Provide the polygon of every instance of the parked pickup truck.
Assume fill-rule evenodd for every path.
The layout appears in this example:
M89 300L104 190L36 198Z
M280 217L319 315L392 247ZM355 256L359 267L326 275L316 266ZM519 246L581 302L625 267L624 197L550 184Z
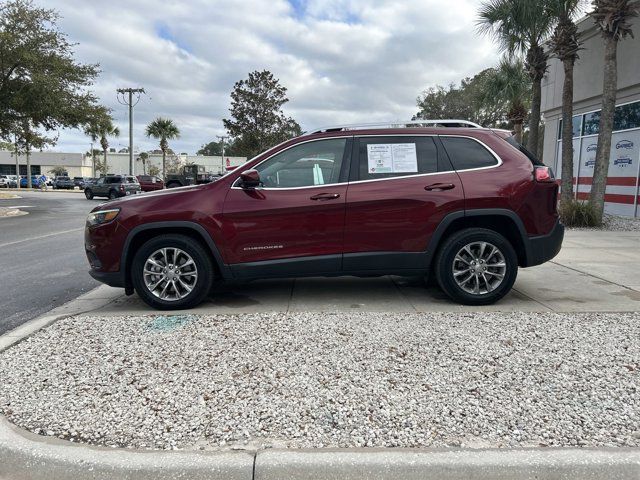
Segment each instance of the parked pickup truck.
M171 188L190 185L211 183L212 179L210 174L206 172L206 167L202 165L187 165L182 168L182 173L170 174L166 175L166 187Z
M113 199L139 193L141 192L141 187L137 180L134 176L122 175L111 175L99 178L94 184L87 185L84 190L86 198L90 201L94 197L107 197Z

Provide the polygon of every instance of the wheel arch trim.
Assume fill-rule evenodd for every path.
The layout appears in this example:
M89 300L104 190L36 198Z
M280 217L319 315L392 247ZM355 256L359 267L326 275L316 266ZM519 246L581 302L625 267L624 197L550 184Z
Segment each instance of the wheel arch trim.
M130 230L124 244L120 264L122 274L126 285L131 285L130 274L127 266L129 262L130 252L131 245L136 236L145 231L152 230L165 230L170 234L172 229L178 228L191 230L199 235L207 245L221 274L225 279L232 278L231 272L223 260L220 252L210 234L204 227L197 223L189 221L163 221L159 222L153 222L139 225Z
M452 223L462 218L477 217L493 217L498 216L507 218L514 223L518 231L524 247L524 253L526 261L526 266L530 264L531 260L531 248L528 235L521 219L514 211L507 209L472 209L453 212L447 215L442 219L431 238L427 247L428 265L430 266L435 254L443 239L444 234Z

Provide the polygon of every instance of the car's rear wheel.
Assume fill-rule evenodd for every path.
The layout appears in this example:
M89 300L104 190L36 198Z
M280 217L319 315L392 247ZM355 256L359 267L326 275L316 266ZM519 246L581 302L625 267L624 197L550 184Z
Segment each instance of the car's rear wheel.
M163 235L147 241L137 252L133 260L131 274L134 287L139 296L149 305L157 309L166 310L191 308L201 303L211 291L215 275L213 263L209 255L200 243L189 237L181 235Z
M92 200L93 198L93 192L89 189L85 189L85 196L88 200Z
M117 198L117 194L115 190L111 190L109 193L108 198L112 200Z
M455 233L446 239L439 251L435 261L435 272L438 283L444 292L455 301L468 305L485 305L493 303L504 297L511 289L517 276L518 266L518 261L516 253L510 242L504 237L495 231L479 228L469 228Z

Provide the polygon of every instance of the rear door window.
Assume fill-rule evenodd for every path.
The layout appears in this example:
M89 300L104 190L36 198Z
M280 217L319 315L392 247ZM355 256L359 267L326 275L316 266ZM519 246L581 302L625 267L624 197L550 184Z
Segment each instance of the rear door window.
M465 137L456 137L440 136L441 140L450 159L456 171L490 167L498 165L498 159L485 147L479 142L471 138Z
M438 151L434 139L428 136L381 136L377 137L362 137L358 139L358 180L371 180L434 173L438 172Z

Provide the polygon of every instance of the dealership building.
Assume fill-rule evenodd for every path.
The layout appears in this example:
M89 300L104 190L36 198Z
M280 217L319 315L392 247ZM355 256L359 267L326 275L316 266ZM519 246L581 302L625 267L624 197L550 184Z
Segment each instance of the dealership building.
M92 156L79 153L71 153L44 151L43 152L35 151L30 154L31 174L36 175L44 174L51 175L52 169L56 167L64 167L69 176L95 177L99 175L94 173ZM234 168L246 162L246 157L209 156L180 154L167 156L168 161L177 162L183 165L189 163L204 165L207 171L213 173L222 173L229 169ZM129 154L112 152L107 155L108 172L115 174L129 173ZM143 166L138 154L134 154L134 174L140 175L152 165L162 169L162 154L150 154L148 159ZM0 151L0 174L16 174L16 157L10 151ZM27 175L26 157L21 154L18 158L18 168L21 175ZM102 161L102 154L97 157Z
M633 19L635 38L627 37L618 44L618 85L614 126L605 201L605 212L628 216L640 216L639 198L640 155L640 19ZM584 44L574 70L573 138L574 154L574 194L579 199L588 199L592 181L598 137L603 85L604 53L604 42L592 19L588 17L579 22L579 29ZM564 75L563 66L559 60L553 59L543 83L542 110L545 121L545 133L543 157L546 164L553 167L558 177L561 173L561 139L562 95Z

